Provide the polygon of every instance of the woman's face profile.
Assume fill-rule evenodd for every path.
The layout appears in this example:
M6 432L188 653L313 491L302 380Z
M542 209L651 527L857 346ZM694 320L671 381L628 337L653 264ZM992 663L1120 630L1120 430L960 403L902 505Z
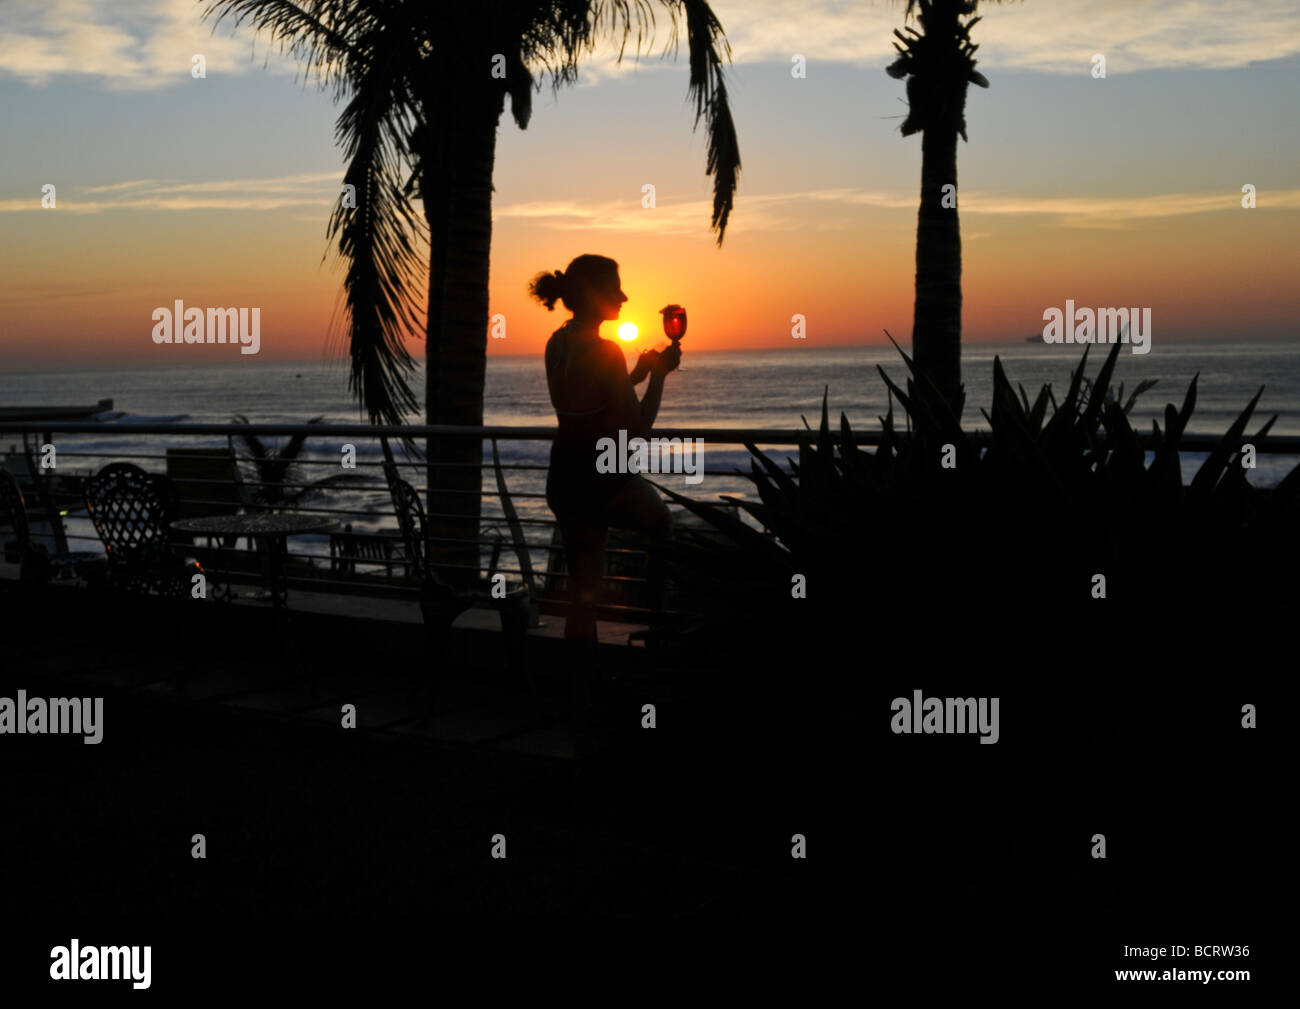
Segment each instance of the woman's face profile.
M616 270L605 279L603 284L591 291L590 302L595 314L602 320L614 320L619 317L622 304L626 302L628 298L621 289L621 280Z

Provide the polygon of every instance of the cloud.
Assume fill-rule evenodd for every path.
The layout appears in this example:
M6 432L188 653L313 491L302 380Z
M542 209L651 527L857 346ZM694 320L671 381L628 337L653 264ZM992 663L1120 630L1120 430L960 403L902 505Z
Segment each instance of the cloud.
M24 285L21 290L0 294L0 303L14 305L32 302L41 303L56 299L61 301L74 298L102 297L113 293L113 288L106 286L87 286L79 282L54 282L32 285Z
M1300 55L1300 5L1291 0L1130 0L1032 0L1026 4L981 5L984 19L975 31L982 66L1064 74L1088 73L1094 52L1106 55L1108 75L1159 69L1221 69ZM28 84L42 85L60 76L89 77L116 89L150 89L189 82L192 54L204 54L209 74L239 74L262 70L264 61L250 59L251 31L224 26L216 33L200 16L206 6L193 0L134 0L130 4L72 0L0 0L0 69ZM892 31L903 24L903 2L824 0L713 0L712 5L726 31L735 63L789 62L795 52L806 56L812 74L818 61L882 67L893 58ZM677 58L661 59L672 20L654 0L656 33L636 59L635 31L621 67L615 64L615 44L606 40L584 65L582 82L587 85L611 76L685 64L684 28ZM261 35L257 44L272 71L289 75L298 69Z
M134 180L100 186L88 187L81 191L85 193L101 193L121 191L129 189L149 186L159 184L154 180Z
M1108 76L1146 70L1234 68L1256 61L1282 59L1300 54L1300 5L1291 0L1139 0L1032 0L1023 4L980 4L981 22L974 31L981 67L1028 70L1052 74L1087 74L1094 53L1106 55ZM882 67L893 59L893 30L905 24L903 2L814 0L796 4L786 0L710 0L730 42L734 64L769 62L790 64L793 54L805 55L812 74L818 61ZM675 65L660 58L670 21L660 17L654 44L634 60L632 46L620 67L605 49L584 71L584 85L607 77ZM684 44L676 65L684 64Z
M1187 193L1124 197L1024 197L964 191L960 206L963 217L974 215L1055 216L1063 226L1085 228L1123 228L1152 219L1241 209L1241 193L1231 190L1221 193ZM642 209L637 201L582 203L574 201L540 201L495 207L493 219L519 219L557 230L607 230L669 234L698 233L707 226L712 204L706 200L674 202L669 195L660 195L655 209ZM857 206L916 212L918 198L912 193L889 193L842 188L775 194L742 194L727 231L856 228L857 222L843 219L843 208ZM1300 189L1265 192L1258 195L1259 211L1300 209ZM836 215L832 222L817 221L817 212L831 209Z
M262 211L293 207L317 206L329 210L341 192L341 171L304 173L270 178L215 180L196 182L182 182L171 180L133 180L68 191L58 190L56 212L87 214L126 210L169 211L209 210L242 211ZM0 201L0 213L42 210L40 195L34 198ZM97 195L102 199L84 199Z
M91 78L117 90L147 90L191 82L192 56L203 54L208 74L239 74L262 65L251 60L247 32L236 38L228 32L213 34L211 23L200 20L204 6L193 0L134 0L130 3L96 2L92 0L3 0L0 4L0 74L7 73L30 85L44 85L59 77ZM288 61L272 61L267 65L284 73L294 72Z
M1121 228L1147 220L1223 211L1241 211L1242 193L1236 189L1218 193L1183 193L1122 197L1019 197L968 193L960 197L961 214L1014 215L1051 215L1060 217L1063 225L1075 227ZM1300 210L1300 189L1263 192L1257 196L1259 210Z
M644 232L659 235L700 233L708 228L712 212L712 200L677 201L669 197L659 197L655 209L642 208L639 199L586 203L575 201L538 201L505 205L493 209L494 220L519 219L557 230ZM795 213L783 214L772 210L811 194L795 194L753 195L746 196L744 221L737 212L728 223L728 235L746 231L792 229L802 225Z
M1106 54L1108 74L1157 69L1238 67L1259 60L1280 59L1300 54L1300 6L1293 0L1161 0L1035 0L1022 4L980 4L983 19L974 32L982 65L1068 74L1090 71L1093 53ZM786 0L717 0L712 5L727 32L736 62L789 61L794 53L803 53L811 63L818 59L881 65L893 58L892 31L903 23L903 3L847 3L824 0L794 6Z
M57 211L78 214L130 210L161 211L219 210L230 211L262 211L308 207L331 208L341 192L341 171L324 171L263 178L245 178L188 182L172 180L130 180L59 193ZM1125 228L1147 220L1241 209L1239 191L1159 194L1143 196L1021 196L964 190L959 200L962 216L1042 216L1056 218L1063 226L1085 228ZM517 220L550 229L666 234L697 234L706 231L713 207L710 199L676 199L672 193L660 193L655 209L642 208L639 199L605 201L545 200L505 204L493 208L494 220ZM845 214L856 207L916 212L917 198L913 191L890 192L843 187L778 193L740 194L728 233L806 229L833 230L859 227L860 223ZM1257 196L1259 212L1300 209L1300 189L1261 191ZM0 202L0 213L41 211L41 196Z

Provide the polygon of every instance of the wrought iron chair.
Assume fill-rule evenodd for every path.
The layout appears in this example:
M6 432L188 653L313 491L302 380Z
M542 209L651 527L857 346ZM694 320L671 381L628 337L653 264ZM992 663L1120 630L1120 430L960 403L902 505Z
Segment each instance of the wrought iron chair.
M20 563L20 579L27 583L43 583L78 573L81 565L95 562L99 558L96 553L84 551L57 551L53 553L33 538L24 496L15 476L7 470L0 469L0 525L7 525L12 529L15 540L4 543L4 558L7 563Z
M110 584L128 591L158 594L178 598L188 595L187 567L173 556L168 525L175 512L175 499L169 482L130 463L118 462L106 466L86 482L84 495L88 512L107 553Z
M440 654L452 624L459 615L477 604L491 605L499 614L509 664L522 675L535 699L539 696L526 664L525 649L529 619L529 591L522 585L507 587L504 596L494 596L491 591L460 591L447 585L436 575L431 562L426 516L419 495L411 484L401 478L394 463L384 462L384 470L402 538L410 573L420 586L420 604L428 641L432 654Z

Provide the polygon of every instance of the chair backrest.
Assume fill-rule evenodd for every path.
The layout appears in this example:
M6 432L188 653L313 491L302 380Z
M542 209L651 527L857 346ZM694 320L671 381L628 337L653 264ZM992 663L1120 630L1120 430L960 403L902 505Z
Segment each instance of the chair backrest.
M386 461L384 468L386 478L410 568L417 579L422 583L437 582L429 562L426 515L418 494L412 485L399 476L395 464Z
M31 541L30 527L24 498L16 478L7 470L0 468L0 524L6 525L12 528L20 553L25 553L29 548Z
M174 500L168 481L131 463L117 462L106 466L86 482L84 496L92 522L111 560L130 560L142 554L166 551L168 547L168 524L174 516Z
M236 514L243 505L241 479L236 456L231 447L214 449L168 448L166 452L166 474L172 485L176 501L175 519Z

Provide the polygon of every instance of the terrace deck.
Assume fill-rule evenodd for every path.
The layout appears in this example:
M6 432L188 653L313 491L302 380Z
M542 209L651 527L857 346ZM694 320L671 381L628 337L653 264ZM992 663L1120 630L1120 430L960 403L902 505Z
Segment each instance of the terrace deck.
M86 747L80 738L11 737L4 740L12 828L0 849L7 865L22 865L42 917L81 928L140 921L148 931L223 928L279 930L289 921L375 922L380 927L421 917L550 912L658 916L802 913L827 901L843 882L789 859L790 822L809 823L819 799L804 781L774 804L778 783L758 751L742 750L743 762L710 758L678 729L673 678L625 643L627 627L604 626L601 662L615 670L611 719L622 727L596 760L574 760L566 724L567 684L558 660L558 620L550 617L528 642L543 696L540 709L498 660L499 635L480 625L494 615L470 613L457 622L444 663L447 681L442 712L430 730L412 693L427 671L416 667L424 639L413 609L381 599L366 602L293 597L295 647L287 658L257 634L270 614L262 607L115 597L71 586L23 587L0 569L0 695L105 696L102 743ZM666 724L654 733L640 729L640 704L655 701ZM508 861L489 858L492 836L508 838ZM357 705L358 730L340 727L343 703ZM177 939L168 955L174 965L197 955ZM208 859L190 859L193 834L205 834Z
M470 609L455 620L446 650L443 695L432 728L426 720L429 693L422 689L422 618L416 601L297 590L291 594L287 660L278 650L237 664L219 650L186 649L183 655L168 656L146 624L136 624L140 636L116 634L116 647L107 653L99 641L78 647L25 648L16 642L12 626L0 648L0 668L14 674L30 670L54 670L83 691L142 692L183 702L215 703L239 710L337 726L341 704L355 703L358 731L425 742L492 746L542 757L573 759L563 672L563 618L547 614L529 631L528 656L534 678L549 685L539 708L521 680L507 672L498 615L486 609ZM265 603L191 603L191 611L207 621L200 637L239 635L261 642L269 632L271 616ZM649 667L644 648L628 638L645 626L602 620L597 631L605 664L616 664L623 680L644 679ZM321 634L372 643L375 659L396 655L406 666L402 675L361 662L331 662L295 654L302 645ZM52 611L61 622L87 619L77 613L97 604L96 595L74 583L47 586ZM0 563L0 590L9 589L8 608L14 606L13 594L22 592L17 565ZM113 602L162 612L161 600L127 598Z

